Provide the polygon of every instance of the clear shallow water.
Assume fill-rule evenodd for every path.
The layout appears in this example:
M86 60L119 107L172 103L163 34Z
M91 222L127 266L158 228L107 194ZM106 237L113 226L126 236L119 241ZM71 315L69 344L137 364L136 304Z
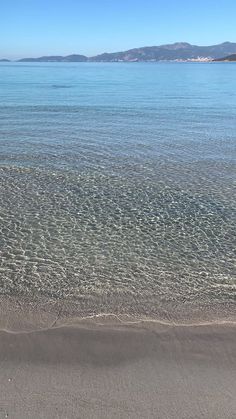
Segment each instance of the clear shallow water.
M202 307L218 305L225 307L235 301L236 198L235 190L236 170L236 81L234 64L147 63L123 64L15 64L0 65L0 282L0 294L5 295L51 298L76 305L80 314L116 313L143 314L155 318L167 307L180 307L185 304Z

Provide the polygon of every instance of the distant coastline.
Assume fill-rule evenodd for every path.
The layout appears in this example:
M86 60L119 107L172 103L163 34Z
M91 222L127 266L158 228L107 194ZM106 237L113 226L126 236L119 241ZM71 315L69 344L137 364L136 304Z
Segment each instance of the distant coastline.
M26 63L29 62L147 62L166 61L189 62L204 62L227 61L236 61L236 43L229 42L225 42L221 44L209 46L200 46L194 45L184 42L178 42L178 43L156 46L136 48L121 52L107 53L100 54L92 57L88 57L80 54L73 54L65 56L52 55L48 56L23 58L18 60L13 61ZM3 58L0 62L11 62L11 60Z
M233 54L222 58L216 59L213 61L218 62L236 62L236 54Z

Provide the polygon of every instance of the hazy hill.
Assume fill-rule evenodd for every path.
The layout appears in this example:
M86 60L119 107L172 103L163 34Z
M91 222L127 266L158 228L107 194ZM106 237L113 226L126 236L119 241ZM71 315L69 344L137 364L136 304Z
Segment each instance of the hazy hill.
M84 62L88 60L86 56L82 55L74 54L73 55L65 56L66 57L60 56L45 56L37 58L24 58L17 61L21 62Z
M221 58L214 60L215 61L236 61L236 54L234 54Z

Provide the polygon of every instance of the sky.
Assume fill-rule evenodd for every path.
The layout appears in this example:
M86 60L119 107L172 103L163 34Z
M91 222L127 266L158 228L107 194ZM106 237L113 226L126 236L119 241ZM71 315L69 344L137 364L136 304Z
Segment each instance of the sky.
M112 52L125 50L136 47L157 45L178 42L187 42L198 45L208 45L220 43L226 41L236 42L236 27L235 23L236 9L236 0L80 0L0 0L0 58L6 58L15 59L25 57L37 57L43 55L65 55L76 53L90 56L105 52Z

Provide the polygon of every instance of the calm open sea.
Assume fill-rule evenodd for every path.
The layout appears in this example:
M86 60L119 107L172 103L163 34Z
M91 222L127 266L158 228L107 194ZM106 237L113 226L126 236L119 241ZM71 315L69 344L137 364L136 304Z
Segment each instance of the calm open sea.
M236 300L236 195L235 191L236 169L236 65L232 63L214 64L178 63L79 63L47 63L43 64L1 63L0 68L0 294L26 297L58 299L77 306L79 314L123 313L157 318L172 307L174 312L185 306L204 309L219 306L225 309Z

